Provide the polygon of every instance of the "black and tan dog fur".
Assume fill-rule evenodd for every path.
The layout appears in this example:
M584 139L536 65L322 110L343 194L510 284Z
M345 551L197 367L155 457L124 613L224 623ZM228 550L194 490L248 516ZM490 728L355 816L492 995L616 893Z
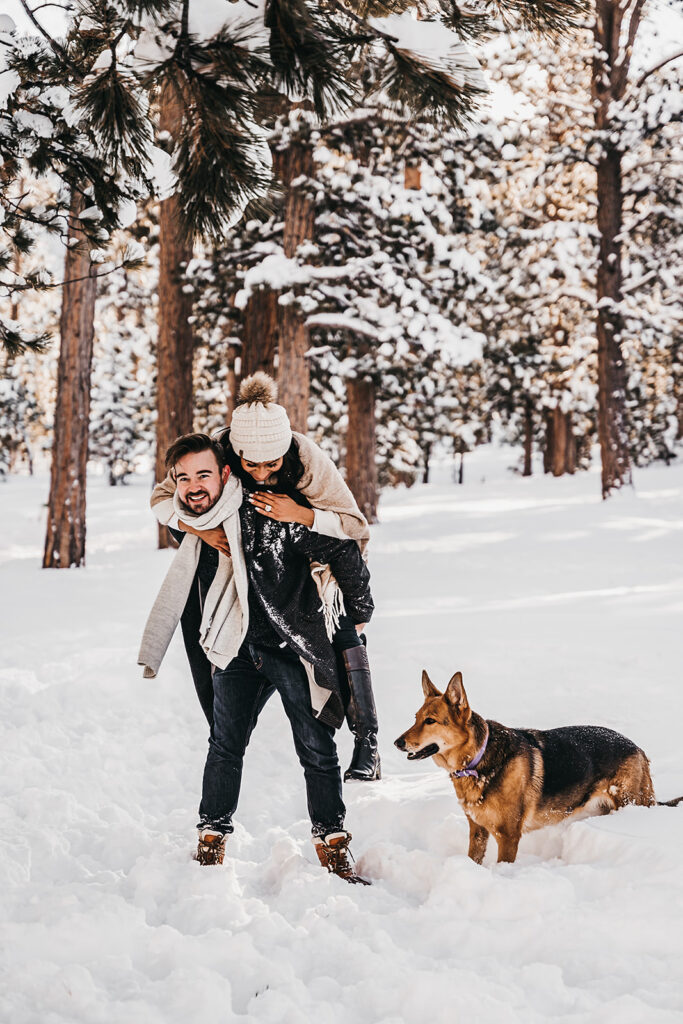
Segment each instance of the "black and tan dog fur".
M468 857L481 864L490 834L496 837L499 861L514 862L522 833L574 818L604 814L629 804L650 805L656 804L647 756L631 740L610 729L591 726L575 726L548 730L514 729L483 718L471 710L460 671L453 676L443 694L435 687L424 670L422 680L425 701L417 714L415 724L394 742L412 760L430 757L450 774L468 766L489 736L483 757L476 770L478 777L451 778L459 801L468 819L470 832Z

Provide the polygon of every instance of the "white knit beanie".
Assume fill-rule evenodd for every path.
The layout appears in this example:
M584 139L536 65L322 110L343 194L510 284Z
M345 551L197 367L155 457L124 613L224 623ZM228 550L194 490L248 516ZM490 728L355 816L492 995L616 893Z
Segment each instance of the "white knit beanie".
M277 389L275 381L265 372L259 371L244 379L240 387L237 402L230 425L230 442L237 455L255 463L272 462L283 456L291 445L292 431L286 410L276 403Z

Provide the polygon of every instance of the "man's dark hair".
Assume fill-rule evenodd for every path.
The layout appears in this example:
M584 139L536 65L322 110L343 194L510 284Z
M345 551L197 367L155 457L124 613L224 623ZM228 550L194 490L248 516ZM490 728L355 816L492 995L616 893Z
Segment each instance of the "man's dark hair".
M167 470L172 472L179 460L189 454L194 454L206 451L212 451L218 464L219 470L223 469L226 463L225 452L220 442L203 433L190 433L178 437L168 448L165 457L165 465Z

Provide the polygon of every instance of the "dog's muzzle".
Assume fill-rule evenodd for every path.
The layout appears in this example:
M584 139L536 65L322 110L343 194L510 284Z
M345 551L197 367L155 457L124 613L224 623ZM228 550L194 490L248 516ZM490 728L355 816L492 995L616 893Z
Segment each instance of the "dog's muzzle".
M408 752L407 756L409 760L420 760L432 756L438 752L439 748L437 744L433 743L415 752ZM395 742L395 746L400 750L405 751L406 747L405 737L401 736Z
M439 752L439 747L437 743L432 743L418 751L407 754L409 760L420 760L434 755Z

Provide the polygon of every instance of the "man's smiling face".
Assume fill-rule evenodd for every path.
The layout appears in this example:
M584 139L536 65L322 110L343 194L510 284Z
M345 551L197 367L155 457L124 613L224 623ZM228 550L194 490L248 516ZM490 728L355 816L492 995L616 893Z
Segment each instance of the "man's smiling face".
M212 508L220 497L225 483L229 475L229 470L226 466L221 472L214 451L207 450L197 453L190 453L179 459L174 468L177 490L180 500L194 514L203 514Z

